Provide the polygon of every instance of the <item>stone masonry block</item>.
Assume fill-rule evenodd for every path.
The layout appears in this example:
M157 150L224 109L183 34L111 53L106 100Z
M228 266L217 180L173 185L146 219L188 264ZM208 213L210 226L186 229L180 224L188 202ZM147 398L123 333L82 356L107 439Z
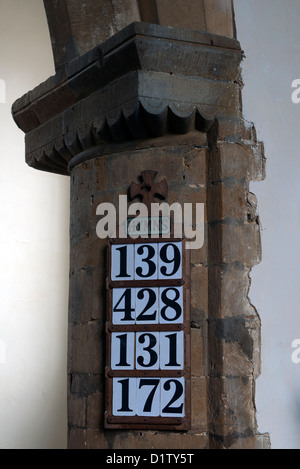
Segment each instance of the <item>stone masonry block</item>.
M261 250L260 227L255 223L246 223L240 226L228 225L222 225L223 231L223 257L222 261L225 263L231 263L239 261L248 266L257 265L261 260Z
M68 407L69 423L68 421L69 426L74 426L84 428L86 427L86 397L82 397L72 396L72 394L68 400Z
M92 271L99 272L106 267L106 254L107 244L106 240L101 240L96 234L96 218L101 219L95 216L95 224L94 233L85 232L82 237L78 238L74 244L74 248L70 256L70 271L71 275L75 274L79 271Z
M104 401L104 393L97 393L89 396L87 400L87 428L97 430L103 430L104 422L104 410L105 406Z
M205 432L207 428L207 378L201 377L203 378L193 378L192 381L191 391L192 393L191 401L192 405L191 410L191 426L192 430L197 430L197 432Z
M219 223L211 224L209 228L210 243L209 250L209 264L227 264L239 262L250 267L257 264L261 261L261 243L259 226L255 223L236 224L231 222L230 224L223 224Z
M130 431L108 432L102 433L97 430L91 429L86 430L78 428L71 428L69 436L69 449L111 449L118 450L134 448L135 450L144 449L149 449L153 450L157 449L178 451L179 448L181 450L198 448L205 449L209 449L209 440L207 432L196 433L156 432L149 431L145 432L141 431Z
M103 369L103 325L102 321L92 321L82 325L76 325L72 327L70 340L72 341L72 353L69 365L71 373L92 373L97 374Z
M228 219L232 219L244 221L247 221L248 208L247 204L248 188L246 184L239 183L235 184L228 180L225 182L219 182L209 185L207 192L207 202L208 222L215 221L223 221Z
M242 263L237 262L229 265L214 265L209 267L209 292L213 292L209 296L209 305L210 317L217 317L221 318L241 316L250 317L256 316L256 312L254 308L251 304L248 296L250 285L250 269L245 267Z
M86 397L91 394L102 392L104 387L103 382L99 374L87 373L74 373L70 375L70 390L71 394L76 395L80 397Z
M235 317L236 318L214 319L209 320L209 355L211 370L211 374L217 376L247 376L258 375L259 370L260 358L258 345L260 336L260 323L257 318L253 318Z
M263 144L261 143L246 144L232 143L220 143L214 150L213 154L210 159L210 163L208 170L208 178L209 182L225 181L227 179L231 180L260 181L265 178L265 162Z
M244 143L250 142L257 143L256 131L253 123L249 122L245 120L241 117L233 116L229 116L225 117L219 116L217 124L217 139L219 142Z
M257 435L241 438L236 439L230 447L230 449L235 450L266 450L271 449L270 438L268 434L257 434Z
M204 149L195 147L195 145L186 145L182 146L173 146L141 149L132 153L128 152L125 159L123 153L118 153L107 159L106 168L108 178L107 183L108 186L117 187L127 190L128 183L132 178L132 167L135 167L135 172L137 177L144 169L155 169L158 173L158 178L162 179L166 178L171 187L173 183L177 188L179 184L187 187L188 184L204 187L205 183L205 174L206 152ZM168 164L165 164L167 158Z
M254 380L250 377L234 377L227 378L222 377L218 378L211 378L210 383L210 391L209 395L210 401L210 418L213 418L213 430L215 435L217 435L226 442L226 446L230 447L233 442L240 436L251 433L256 432L255 404L254 403Z
M204 369L205 365L204 360L206 355L204 352L204 346L203 333L200 328L192 328L191 331L191 375L199 377L204 375Z
M99 268L86 267L79 270L73 274L72 283L72 289L70 289L70 319L73 324L82 324L97 319L101 319L105 314L106 308L105 275L101 267ZM87 288L90 292L90 295L86 295Z
M191 289L193 293L192 295L191 302L192 314L192 319L196 320L196 313L201 311L204 315L208 315L208 269L200 265L192 266L191 273Z

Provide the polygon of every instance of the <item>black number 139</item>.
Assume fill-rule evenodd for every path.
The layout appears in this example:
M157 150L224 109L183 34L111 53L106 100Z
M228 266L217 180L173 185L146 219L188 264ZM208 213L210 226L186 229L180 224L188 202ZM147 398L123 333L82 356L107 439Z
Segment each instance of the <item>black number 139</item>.
M112 280L152 279L177 278L181 278L182 254L182 245L178 242L170 243L148 244L138 244L134 245L130 244L115 246L112 257Z

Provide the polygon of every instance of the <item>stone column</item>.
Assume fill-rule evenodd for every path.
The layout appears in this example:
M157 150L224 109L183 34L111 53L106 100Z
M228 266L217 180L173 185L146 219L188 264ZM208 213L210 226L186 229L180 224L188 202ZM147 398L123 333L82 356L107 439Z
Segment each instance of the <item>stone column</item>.
M69 448L153 448L160 449L217 448L268 448L268 435L258 435L255 411L255 380L260 373L260 320L248 297L251 267L260 261L260 238L255 196L249 192L249 182L264 179L264 146L256 139L254 127L242 119L240 66L242 51L236 38L231 1L126 0L126 8L121 12L115 0L84 2L65 0L58 2L45 0L57 71L56 75L17 101L13 107L13 118L26 135L26 162L34 168L71 177L71 211L70 232L71 242L68 364L69 389L68 402ZM140 173L148 169L156 170L161 178L166 177L169 187L168 203L203 202L206 208L205 243L203 249L191 251L191 375L191 429L185 432L110 430L104 429L105 395L105 326L106 242L98 238L96 232L96 209L99 203L110 202L117 207L119 194L127 194L130 181L136 181Z

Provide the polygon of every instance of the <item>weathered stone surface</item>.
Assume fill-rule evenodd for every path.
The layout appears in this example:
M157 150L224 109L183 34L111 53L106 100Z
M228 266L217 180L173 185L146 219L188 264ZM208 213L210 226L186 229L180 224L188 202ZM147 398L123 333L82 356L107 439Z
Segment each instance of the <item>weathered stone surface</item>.
M259 226L255 223L250 223L236 224L231 221L228 223L219 223L210 225L209 230L209 235L213 247L210 254L210 263L215 264L227 264L239 262L250 267L259 263L261 259L261 253L260 230Z
M191 287L194 293L191 300L191 314L192 320L197 321L199 316L203 318L208 316L208 271L207 267L201 266L192 266L191 271Z
M103 358L104 350L103 350L104 332L103 321L91 321L86 324L76 325L72 326L70 335L71 351L69 356L68 365L69 373L86 373L99 374L103 367Z
M265 162L263 146L261 143L254 143L239 145L234 142L230 143L222 143L216 148L216 152L214 154L214 161L211 161L209 168L209 173L208 177L210 182L217 182L221 181L230 183L234 180L247 181L259 181L265 178Z
M219 117L216 124L217 128L217 139L220 143L222 142L246 144L257 143L256 130L254 124L244 120L241 116L230 116L228 117Z
M210 0L203 0L203 3L205 12L205 16L207 31L216 31L222 36L235 37L236 35L234 18L233 3L231 0L218 0L217 2L213 2Z
M221 434L222 445L229 446L245 436L255 423L252 392L253 378L259 374L259 341L260 327L256 314L247 297L249 288L249 270L244 250L241 246L240 231L236 235L236 243L232 246L232 231L226 236L227 225L214 224L222 228L218 233L221 246L228 241L226 265L223 258L213 257L218 253L211 230L207 231L206 250L213 265L208 265L204 254L195 253L192 257L195 261L192 265L192 363L192 431L207 433L209 426L205 422L206 409L205 398L210 398L210 420L219 426L214 431L216 435ZM219 207L225 207L220 213L240 219L242 213L247 213L247 185L239 183L217 183L222 190L212 191L206 180L207 149L202 141L201 148L180 141L179 136L177 145L173 139L171 147L167 139L161 140L164 145L153 148L139 148L132 151L103 155L87 161L75 167L72 172L72 206L71 237L74 247L71 263L72 267L71 288L75 295L77 306L72 308L73 328L77 341L73 340L76 367L72 372L75 377L81 371L77 356L81 347L87 347L82 341L89 334L88 330L79 334L76 323L84 322L80 327L88 329L90 315L98 309L98 318L104 320L105 311L100 307L103 295L100 288L87 302L80 293L92 273L98 283L104 285L105 279L105 270L86 266L97 264L92 253L104 260L105 243L96 238L93 212L101 201L113 201L118 204L116 194L125 193L133 173L138 174L152 163L162 177L167 177L170 188L168 202L207 202L207 207L211 204L210 215ZM88 439L96 437L97 421L103 414L102 396L94 393L88 394L87 411L90 416L84 433L76 431L76 425L71 425L70 445L77 445L84 440L88 447L111 447L105 436L98 435L95 441ZM88 366L89 372L98 374L104 372L100 361L96 361L97 368ZM240 207L229 203L232 189L240 202ZM232 230L253 225L244 220L242 224L232 224ZM226 408L232 398L231 409L235 416L222 410L223 404ZM205 383L209 374L216 377L207 388ZM243 402L235 400L230 393L240 395ZM225 388L228 395L226 402L221 397ZM243 254L243 259L237 260L235 253ZM116 432L113 444L117 446L118 432ZM82 213L87 205L90 207L86 214ZM246 407L244 402L249 398L251 403ZM229 383L235 383L235 387L229 387ZM88 351L90 358L94 352ZM82 289L78 283L79 279L82 284ZM97 346L104 347L96 341ZM84 390L86 386L82 380Z
M198 433L207 431L207 419L208 421L207 412L207 378L192 378L192 382L191 413L192 418L191 421L191 426L192 430L196 430Z
M162 25L209 32L219 34L223 36L234 37L235 33L233 14L233 8L231 0L226 0L218 1L218 5L210 0L187 0L183 2L180 0L154 0L150 1L138 0L142 22L143 21L158 23Z
M83 3L79 0L44 0L51 40L55 65L57 69L73 59L84 54L103 42L133 22L139 21L211 33L229 37L235 37L234 18L232 0L218 0L217 4L209 0L164 0L105 0L87 0Z
M86 398L84 397L79 397L72 395L71 395L68 400L68 405L69 425L72 426L74 425L81 428L85 428L86 426Z
M260 434L250 437L243 438L239 438L231 445L230 449L249 450L249 449L260 450L267 450L271 448L270 440L270 436L267 434Z
M252 318L256 314L254 309L250 302L248 297L250 285L250 269L245 267L240 263L235 263L227 265L225 264L210 266L209 271L209 284L212 291L214 291L214 295L209 295L209 305L210 317L224 318L229 317L235 317L243 314L243 316Z
M196 328L192 328L191 331L191 375L199 377L204 376L206 354L204 354L206 348L203 343L203 332L200 327Z
M244 181L228 179L223 182L215 182L208 186L208 200L210 201L210 205L208 208L209 216L208 221L213 222L231 220L233 219L242 223L248 220L248 212L247 201L249 190L248 186Z
M103 393L96 393L92 394L88 397L87 404L87 415L86 428L93 430L103 430L104 423L103 418L104 413L105 409L105 397Z
M74 395L78 397L86 397L89 395L103 391L104 387L103 383L102 376L98 374L88 373L73 373L68 375L70 380L69 387L69 391Z
M237 439L255 435L257 432L255 415L254 394L254 380L250 377L221 377L219 378L211 378L210 383L210 390L214 392L209 393L210 410L214 412L209 414L211 419L213 416L212 427L214 435L219 436L225 447L230 447Z
M63 65L74 58L84 54L113 35L118 31L122 29L133 21L139 21L140 17L137 5L136 0L122 0L122 2L115 0L91 0L83 2L79 0L62 0L58 1L48 0L44 0L56 68Z
M241 317L236 317L210 320L209 335L210 346L209 353L211 371L209 372L213 376L238 377L247 376L258 376L259 372L260 357L257 353L260 341L260 322L257 317L249 318Z
M137 450L144 449L181 450L198 448L205 449L209 449L209 437L207 433L197 433L191 434L180 433L156 432L146 431L148 432L127 431L117 434L113 431L106 432L105 434L101 433L97 430L88 430L77 428L71 428L69 436L69 449L112 449L116 450L120 449L124 449L124 442L128 449L133 448Z
M69 305L72 315L70 319L73 324L80 324L87 323L98 319L102 319L105 308L105 303L99 299L104 296L105 290L102 281L104 272L102 268L83 267L75 273L73 274L72 281L74 287L70 296L70 301ZM77 245L76 251L82 251L84 248L80 244L79 248ZM90 295L86 295L86 290L90 291ZM92 253L92 249L88 250ZM102 261L100 265L104 265ZM97 258L94 251L95 258ZM97 254L98 249L96 251Z
M210 449L225 450L267 450L271 449L270 437L269 434L256 434L252 436L250 432L246 431L245 434L233 435L233 437L228 438L224 439L221 437L211 436L210 441Z
M107 273L105 267L106 242L98 238L96 232L97 217L96 212L97 205L104 201L113 201L118 208L118 194L126 194L128 190L128 181L134 180L149 164L157 170L160 178L166 177L170 187L177 187L177 192L171 193L168 202L192 202L197 192L195 188L189 192L190 185L195 183L203 187L202 194L205 198L206 176L205 166L206 158L206 148L198 148L199 137L195 134L193 146L191 135L188 144L173 139L169 143L170 147L163 145L159 147L105 155L87 161L75 167L72 172L71 221L71 256L69 336L70 348L69 374L72 378L71 391L73 398L86 398L86 412L87 418L85 426L87 447L118 447L118 442L123 432L103 430L104 408L102 392L97 387L96 377L103 375L104 369L105 340L103 340L103 326L106 320L105 301L105 281ZM191 447L196 440L194 432L199 433L197 444L207 445L207 436L201 436L207 429L207 423L203 418L206 414L206 392L207 332L206 328L207 304L207 267L194 265L193 271L194 292L204 291L198 301L194 300L194 319L201 328L194 328L192 340L193 355L191 364L194 378L191 400L193 404L193 429L180 444L184 447ZM75 407L74 414L70 421L70 446L81 444L75 435L84 435L79 430L82 426L82 420ZM150 445L159 448L166 448L171 444L163 432L152 441L148 432L145 432L145 437L139 444L143 447ZM94 443L91 439L98 431L98 436ZM89 375L92 385L88 385ZM86 205L88 209L84 212Z

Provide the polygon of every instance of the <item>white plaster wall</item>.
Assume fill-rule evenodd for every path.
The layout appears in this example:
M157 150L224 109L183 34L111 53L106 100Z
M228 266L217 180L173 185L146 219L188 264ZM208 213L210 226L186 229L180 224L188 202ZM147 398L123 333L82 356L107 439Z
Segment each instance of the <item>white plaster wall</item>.
M54 73L51 47L42 0L0 0L0 208L0 449L23 449L64 448L66 443L66 349L68 274L69 182L67 178L36 171L25 164L24 134L17 127L11 116L11 105L18 98Z
M270 432L272 449L300 449L300 364L294 364L291 357L294 350L291 346L294 339L300 339L300 244L299 240L300 222L300 149L299 145L300 125L300 104L293 104L291 99L292 91L291 85L294 79L300 79L300 0L234 0L238 37L246 56L243 63L243 77L245 85L243 92L244 117L255 123L259 139L264 142L267 161L267 176L265 181L250 185L251 189L258 197L262 231L263 262L252 270L251 302L258 308L262 323L262 373L257 382L257 395L256 399L258 422L260 432Z

